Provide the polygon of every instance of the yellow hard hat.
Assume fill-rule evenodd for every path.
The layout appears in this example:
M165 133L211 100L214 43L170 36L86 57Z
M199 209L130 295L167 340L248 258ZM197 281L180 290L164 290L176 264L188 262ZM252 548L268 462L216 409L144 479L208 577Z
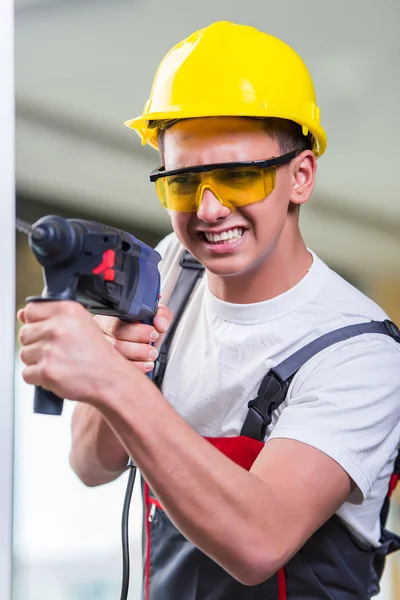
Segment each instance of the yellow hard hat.
M180 119L219 116L240 116L260 118L276 117L291 120L302 126L304 135L311 133L315 142L313 150L316 157L322 156L327 144L326 134L320 124L320 110L316 103L314 86L308 69L295 51L282 41L253 27L224 22L217 22L194 33L171 49L161 62L156 74L149 99L144 107L143 114L124 123L139 134L143 143L157 149L157 134L161 124Z

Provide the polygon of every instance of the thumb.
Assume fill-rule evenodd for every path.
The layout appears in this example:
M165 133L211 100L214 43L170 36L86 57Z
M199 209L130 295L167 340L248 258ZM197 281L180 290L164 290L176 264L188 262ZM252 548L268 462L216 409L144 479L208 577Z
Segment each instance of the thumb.
M172 319L172 312L167 306L160 303L155 317L154 316L153 325L160 334L164 334L170 326Z

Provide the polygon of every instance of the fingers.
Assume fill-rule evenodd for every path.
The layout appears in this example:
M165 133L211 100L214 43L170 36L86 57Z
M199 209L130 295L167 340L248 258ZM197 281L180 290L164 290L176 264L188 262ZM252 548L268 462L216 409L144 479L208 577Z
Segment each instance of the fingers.
M136 367L142 372L146 373L154 369L154 362L158 356L158 352L154 347L154 346L132 342L128 342L117 340L109 336L105 335L105 340Z
M152 345L143 343L133 342L129 342L115 339L115 338L106 335L105 338L108 342L126 358L131 361L140 361L138 362L154 361L158 356L158 352Z
M51 328L51 321L39 321L34 323L25 324L20 328L18 336L19 340L22 345L34 344L36 342L45 338L51 339L50 338L54 337L54 332Z
M36 344L31 344L27 346L23 346L20 352L20 356L22 361L25 365L34 365L38 363L42 359L45 352L44 348L42 343L34 343Z
M33 385L42 385L43 387L43 383L41 379L41 375L40 371L37 367L36 365L28 365L30 366L25 366L23 370L22 371L22 377L24 381L28 384Z
M30 302L18 312L17 316L22 323L32 323L46 320L53 316L57 316L62 315L66 317L70 316L75 317L81 312L86 310L78 302L65 300L61 302L57 301Z
M96 321L103 333L110 337L121 341L138 343L143 344L150 344L159 337L159 333L150 325L139 323L129 323L122 321L118 318L101 315L97 315L93 318Z
M108 336L119 340L119 341L132 342L143 344L150 344L158 340L161 334L166 332L172 320L172 314L169 308L160 304L152 325L140 323L129 323L116 318L103 315L97 315L93 318L97 323L102 331Z
M168 330L172 320L172 314L170 310L167 306L160 304L152 325L140 323L129 323L116 318L103 315L96 315L94 319L104 334L107 341L127 359L131 361L138 368L142 371L147 372L151 371L154 367L154 362L158 356L158 352L154 346L157 341L159 346L163 334Z

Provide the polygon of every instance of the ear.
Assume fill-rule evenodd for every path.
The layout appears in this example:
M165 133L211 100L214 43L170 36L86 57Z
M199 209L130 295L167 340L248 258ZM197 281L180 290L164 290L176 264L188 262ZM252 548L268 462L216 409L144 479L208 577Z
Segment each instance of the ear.
M315 185L315 178L317 166L316 160L314 155L311 150L306 150L293 160L292 165L292 188L290 196L290 200L293 204L300 205L306 203L310 197Z

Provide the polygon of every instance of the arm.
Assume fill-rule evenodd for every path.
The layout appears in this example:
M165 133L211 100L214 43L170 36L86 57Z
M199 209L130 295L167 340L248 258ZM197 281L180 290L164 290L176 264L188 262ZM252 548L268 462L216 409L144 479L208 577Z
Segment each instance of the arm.
M113 400L105 397L100 409L110 425L124 441L139 468L177 528L189 539L233 576L244 584L255 585L272 576L324 521L330 517L351 493L352 485L347 473L333 460L321 452L305 444L289 440L276 440L267 444L249 473L232 462L192 430L174 411L155 388L136 373L132 373L131 388L136 390L135 411L126 412L124 398L127 389L122 385Z
M75 472L84 484L91 487L105 484L118 478L127 468L128 454L124 446L97 409L87 404L77 403L72 418L72 444L70 456L70 464ZM159 309L154 321L154 327L137 323L129 324L114 318L99 316L94 319L104 334L107 341L136 367L143 372L154 367L153 358L149 358L149 352L155 349L151 344L156 342L160 344L160 335L166 332L171 315L167 307L160 305Z
M101 485L114 480L122 474L127 467L128 455L122 444L97 409L86 404L76 404L72 418L72 446L70 456L70 463L73 469L83 483L91 487Z

